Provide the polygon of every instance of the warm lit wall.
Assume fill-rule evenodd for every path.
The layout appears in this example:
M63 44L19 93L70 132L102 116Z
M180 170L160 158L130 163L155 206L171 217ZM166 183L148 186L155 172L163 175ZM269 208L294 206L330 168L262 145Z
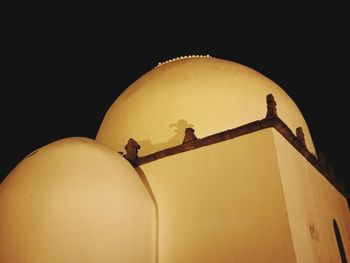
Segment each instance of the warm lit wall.
M290 231L274 145L272 128L261 131L205 147L161 159L142 165L139 170L141 177L145 175L157 201L159 217L159 263L228 262L296 262Z
M0 263L78 263L115 262L136 263L155 263L155 254L156 216L154 203L135 170L123 157L111 150L90 140L81 138L71 138L56 142L42 148L35 154L24 159L7 177L2 183L0 189Z
M144 75L127 88L117 99L109 109L105 116L97 135L96 140L118 151L124 151L124 146L130 137L134 139L141 145L140 156L155 152L182 143L185 128L191 126L196 130L196 135L200 138L240 126L253 121L264 118L266 114L266 97L269 93L273 94L277 102L278 115L293 131L301 125L305 134L305 140L310 150L314 152L313 143L304 119L298 108L288 95L275 83L254 70L240 64L225 60L213 58L187 58L160 66Z
M346 199L309 163L305 161L304 157L291 146L278 132L274 131L278 160L285 196L288 214L296 255L298 262L341 262L340 258L333 226L333 218L337 221L341 234L348 261L350 260L350 221L349 212Z

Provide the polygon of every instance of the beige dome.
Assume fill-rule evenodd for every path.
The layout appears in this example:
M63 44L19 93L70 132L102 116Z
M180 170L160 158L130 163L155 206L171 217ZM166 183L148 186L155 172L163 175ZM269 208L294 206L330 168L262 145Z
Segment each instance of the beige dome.
M41 148L35 153L25 158L7 177L0 186L0 262L24 262L28 263L69 262L154 262L155 256L155 206L147 190L144 186L139 176L127 161L117 153L89 139L79 138L71 138L58 141Z
M137 80L121 94L109 109L105 116L97 135L96 140L118 151L123 151L126 143L130 137L136 140L141 145L140 156L145 155L169 147L180 144L183 139L185 127L194 127L196 136L200 138L245 124L266 117L266 95L272 93L275 97L279 117L294 131L298 126L303 128L307 145L310 151L315 151L307 125L300 111L288 95L275 83L254 70L236 63L220 59L204 57L193 57L178 60L164 64L152 70Z

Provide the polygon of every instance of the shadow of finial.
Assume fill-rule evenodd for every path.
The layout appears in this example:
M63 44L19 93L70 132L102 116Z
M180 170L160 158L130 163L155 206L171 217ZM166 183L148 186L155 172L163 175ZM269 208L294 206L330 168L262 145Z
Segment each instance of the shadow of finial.
M139 158L137 154L138 154L138 150L140 149L140 146L134 139L130 138L125 146L126 154L123 156L132 164L134 164L137 159Z
M305 137L303 131L301 127L298 127L296 130L296 136L299 142L305 147L306 147Z
M277 104L275 100L273 95L272 94L268 94L266 98L267 108L266 120L267 119L269 119L277 117L277 110L276 106Z
M194 135L195 130L192 128L186 128L185 133L185 134L182 144L188 143L193 141L197 140L197 138L195 134Z

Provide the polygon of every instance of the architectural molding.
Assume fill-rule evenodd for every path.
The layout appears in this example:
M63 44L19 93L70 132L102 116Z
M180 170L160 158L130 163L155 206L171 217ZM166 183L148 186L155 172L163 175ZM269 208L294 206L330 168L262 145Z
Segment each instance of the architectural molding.
M332 172L328 171L327 167L324 163L323 155L319 158L308 150L306 145L302 128L298 127L296 130L296 136L290 129L277 115L276 103L272 94L266 96L267 106L267 114L265 118L261 120L254 121L238 127L221 132L201 138L194 137L194 129L188 130L187 128L183 144L161 150L144 156L138 157L136 151L136 158L132 160L127 158L134 167L137 167L150 162L173 155L192 150L202 147L232 139L241 136L268 128L273 128L276 130L316 169L347 199L347 194L341 185L337 181ZM192 135L189 138L189 133Z

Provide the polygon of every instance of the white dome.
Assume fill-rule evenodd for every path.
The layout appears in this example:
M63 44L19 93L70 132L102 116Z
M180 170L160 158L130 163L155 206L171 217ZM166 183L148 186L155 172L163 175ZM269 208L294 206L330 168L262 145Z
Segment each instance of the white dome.
M89 139L79 138L71 138L55 142L42 148L19 163L0 185L0 262L20 262L35 263L60 262L154 262L155 256L155 206L147 190L138 175L129 163L117 153Z
M191 57L173 61L162 65L152 70L136 81L121 94L110 108L105 116L97 135L96 140L118 151L123 151L126 143L130 137L134 139L141 145L140 156L144 155L182 143L185 128L194 127L196 136L200 138L245 124L266 117L266 95L272 93L277 103L278 116L294 131L298 127L302 127L305 135L306 144L310 151L315 152L309 131L304 119L298 108L288 95L275 83L254 70L236 63L220 59L204 57Z

